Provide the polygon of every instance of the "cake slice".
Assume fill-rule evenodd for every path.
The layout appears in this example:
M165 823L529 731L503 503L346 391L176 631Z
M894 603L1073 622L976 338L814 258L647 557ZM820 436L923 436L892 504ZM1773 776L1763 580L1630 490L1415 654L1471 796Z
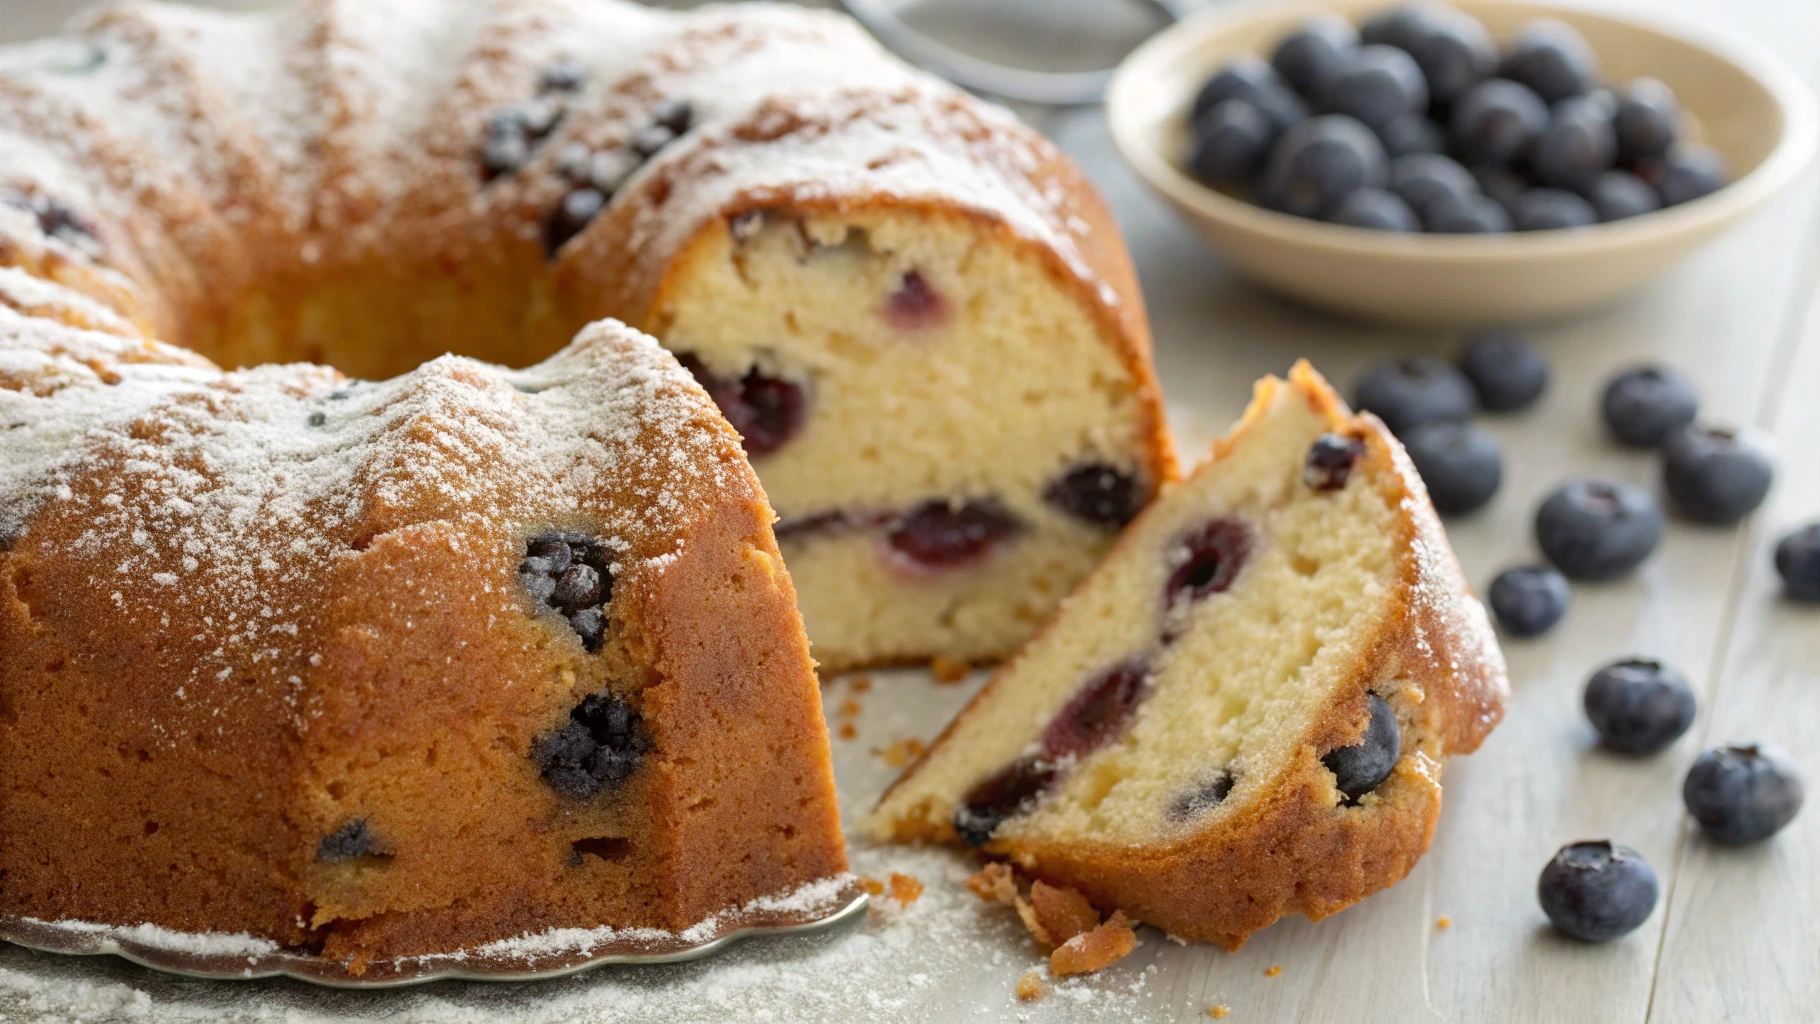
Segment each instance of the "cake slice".
M1253 932L1292 912L1319 919L1401 879L1428 846L1440 806L1439 770L1449 755L1473 751L1499 719L1508 682L1483 608L1468 590L1419 478L1396 440L1374 416L1352 415L1317 373L1301 362L1287 381L1266 377L1237 428L1215 445L1211 460L1145 510L1037 636L1003 668L881 800L868 825L878 839L962 842L1052 884L1076 887L1095 903L1181 936L1237 947Z

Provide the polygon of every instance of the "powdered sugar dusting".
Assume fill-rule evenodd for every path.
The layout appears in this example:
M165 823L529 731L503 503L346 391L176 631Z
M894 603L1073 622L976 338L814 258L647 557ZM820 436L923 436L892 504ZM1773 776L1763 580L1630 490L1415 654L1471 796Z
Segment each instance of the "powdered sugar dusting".
M48 922L26 917L28 923L48 926L67 932L96 936L106 940L118 948L121 943L205 957L249 957L276 953L281 948L273 941L241 933L198 933L177 931L149 924L121 926L71 920Z

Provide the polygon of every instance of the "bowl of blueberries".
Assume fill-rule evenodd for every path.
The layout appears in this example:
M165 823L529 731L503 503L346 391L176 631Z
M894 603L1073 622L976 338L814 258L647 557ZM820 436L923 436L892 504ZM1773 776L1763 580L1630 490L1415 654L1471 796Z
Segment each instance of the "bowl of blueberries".
M1781 61L1752 44L1640 17L1510 0L1385 4L1385 0L1328 0L1321 2L1253 2L1214 7L1156 36L1126 58L1107 93L1108 120L1119 151L1144 181L1185 215L1242 272L1301 301L1369 319L1412 324L1489 325L1554 318L1589 309L1633 291L1784 189L1808 163L1815 149L1817 116L1814 95Z

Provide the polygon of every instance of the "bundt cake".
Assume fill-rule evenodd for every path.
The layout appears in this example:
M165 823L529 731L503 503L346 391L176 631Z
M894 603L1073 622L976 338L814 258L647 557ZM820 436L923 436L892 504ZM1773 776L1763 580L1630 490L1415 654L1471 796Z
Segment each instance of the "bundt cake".
M1142 303L1116 227L1075 166L1013 118L893 59L843 17L751 3L677 15L612 0L309 0L283 14L230 15L142 2L103 10L64 38L0 51L0 263L68 284L132 327L231 367L306 360L372 380L406 372L445 351L519 367L555 352L585 323L612 316L661 337L721 405L767 489L817 657L830 668L931 658L994 659L1024 640L1174 470L1151 366Z
M0 841L0 916L246 934L350 964L350 969L569 928L687 930L710 916L783 899L846 870L817 681L766 501L733 432L701 389L655 341L612 321L591 325L561 353L520 372L448 355L380 384L303 363L223 373L196 353L137 337L132 322L94 299L16 268L0 270Z
M1448 755L1473 751L1499 719L1507 686L1502 659L1482 607L1465 585L1420 480L1398 443L1375 417L1351 415L1320 377L1300 363L1286 381L1266 378L1237 428L1215 445L1211 461L1149 506L1031 643L1011 659L883 798L868 824L878 838L963 842L1053 885L1075 887L1095 903L1181 936L1235 947L1284 914L1329 915L1402 878L1428 845L1440 806L1438 776Z

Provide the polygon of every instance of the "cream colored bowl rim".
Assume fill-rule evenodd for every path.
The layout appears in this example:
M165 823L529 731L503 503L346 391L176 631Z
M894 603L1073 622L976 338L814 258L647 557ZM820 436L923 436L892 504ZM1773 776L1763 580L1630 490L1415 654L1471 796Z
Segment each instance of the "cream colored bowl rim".
M1313 0L1290 7L1279 0L1247 0L1199 12L1145 42L1122 61L1109 88L1106 112L1114 143L1125 160L1154 188L1201 215L1250 233L1333 252L1422 260L1494 260L1544 258L1619 249L1712 226L1742 215L1777 193L1804 169L1814 153L1819 119L1814 94L1782 60L1753 41L1679 18L1608 11L1591 5L1530 2L1526 0L1474 0L1469 6L1508 6L1542 17L1557 15L1594 19L1655 34L1716 55L1756 82L1773 100L1780 115L1781 134L1771 152L1749 173L1707 196L1661 211L1621 221L1582 228L1489 235L1433 235L1375 231L1330 224L1279 213L1208 188L1191 179L1147 140L1143 112L1136 108L1144 79L1206 40L1258 20L1283 18L1286 10L1352 9L1369 5L1351 0L1336 5Z

